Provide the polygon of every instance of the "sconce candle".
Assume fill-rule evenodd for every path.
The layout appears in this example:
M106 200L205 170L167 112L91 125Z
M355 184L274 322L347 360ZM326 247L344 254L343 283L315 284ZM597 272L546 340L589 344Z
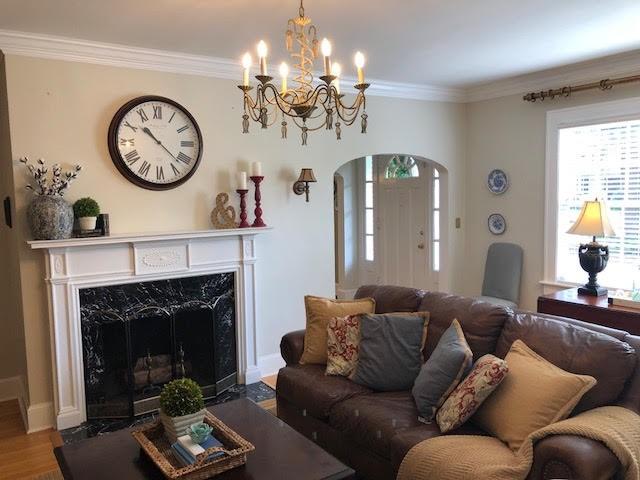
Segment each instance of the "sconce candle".
M282 62L279 69L279 72L281 76L282 80L281 94L284 95L287 93L287 78L289 71L288 65L284 62Z
M340 84L341 66L339 63L335 62L332 65L331 72L336 78L332 83L336 89L337 94L340 95Z
M331 63L330 58L332 49L330 41L326 38L324 38L321 43L321 48L322 54L324 58L324 75L331 75Z
M243 69L243 86L248 87L249 85L249 71L252 63L252 59L251 55L247 52L243 57L242 61Z
M359 51L355 53L355 63L357 70L358 80L358 84L362 85L363 83L364 85L364 74L363 69L365 62L365 58L363 54Z
M259 57L260 65L260 74L266 77L267 73L267 67L266 58L268 50L266 43L261 39L257 46L257 52Z

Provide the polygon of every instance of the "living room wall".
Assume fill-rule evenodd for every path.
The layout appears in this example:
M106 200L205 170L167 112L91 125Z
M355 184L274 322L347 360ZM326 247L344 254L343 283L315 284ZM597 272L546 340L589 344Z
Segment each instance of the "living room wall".
M308 147L301 147L297 130L291 130L287 142L279 139L279 128L262 131L253 124L249 135L241 135L241 98L235 82L205 77L7 55L7 81L17 207L16 223L20 238L20 270L27 363L31 408L46 411L52 399L51 363L47 299L42 252L32 252L24 242L30 238L24 212L30 197L22 190L27 177L17 159L24 154L69 166L78 162L85 168L67 196L70 201L86 195L93 196L110 215L112 233L172 231L210 228L209 216L216 193L234 190L234 173L240 169L247 170L252 161L262 161L265 178L263 194L264 218L274 229L258 238L258 348L261 367L270 372L280 363L278 345L282 333L304 327L304 294L334 295L333 174L342 163L365 155L400 151L433 159L447 168L449 183L450 274L447 289L456 290L461 283L465 228L455 230L453 218L464 216L465 105L374 97L368 98L369 134L361 135L357 126L343 129L343 139L338 143L333 135L320 132L310 135ZM204 157L198 172L190 181L174 190L159 193L140 189L121 177L109 157L105 135L113 114L127 100L146 93L170 97L187 107L197 119L204 136ZM290 190L301 167L313 167L319 182L311 186L310 204Z
M462 292L470 295L480 295L487 249L490 244L497 241L515 242L524 248L524 267L521 288L520 308L536 311L537 298L543 291L542 286L543 274L546 123L546 111L640 96L640 86L621 86L607 92L594 91L574 94L572 97L533 103L524 102L521 95L517 95L467 104L467 120L466 217L466 232L465 275L463 279ZM505 194L496 196L489 192L486 185L487 174L494 168L504 169L510 180L510 188ZM493 236L487 229L487 216L495 212L505 215L507 226L506 232L500 236Z
M18 245L17 227L11 228L7 225L3 214L0 224L0 296L2 333L0 337L0 382L4 379L9 379L0 386L0 397L14 394L16 386L14 378L24 375L26 364L24 353L24 329L22 328L19 274ZM15 217L14 185L12 170L12 157L10 137L5 68L4 56L0 52L0 202L4 202L5 197L10 197L12 217Z

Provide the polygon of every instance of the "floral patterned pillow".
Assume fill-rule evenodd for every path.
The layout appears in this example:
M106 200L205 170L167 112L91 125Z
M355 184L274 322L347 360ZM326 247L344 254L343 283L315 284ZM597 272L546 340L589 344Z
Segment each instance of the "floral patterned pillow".
M506 376L508 369L506 362L488 353L477 360L468 376L464 379L460 383L449 396L437 413L436 419L442 433L456 429L466 422L477 410L480 406L498 386Z
M327 329L328 338L327 351L327 360L326 375L334 375L349 376L355 369L357 365L360 339L360 315L351 315L343 317L335 317L330 320Z

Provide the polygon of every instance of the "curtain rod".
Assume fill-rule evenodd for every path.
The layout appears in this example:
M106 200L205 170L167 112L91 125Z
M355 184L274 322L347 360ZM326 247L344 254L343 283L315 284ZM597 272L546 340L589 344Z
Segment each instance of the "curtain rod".
M594 82L575 86L567 86L560 88L537 92L530 92L523 96L523 100L529 102L544 101L545 98L553 99L557 97L568 97L573 93L589 90L596 89L603 91L609 90L613 88L613 86L635 82L640 82L640 75L630 76L612 79L605 79L598 82Z

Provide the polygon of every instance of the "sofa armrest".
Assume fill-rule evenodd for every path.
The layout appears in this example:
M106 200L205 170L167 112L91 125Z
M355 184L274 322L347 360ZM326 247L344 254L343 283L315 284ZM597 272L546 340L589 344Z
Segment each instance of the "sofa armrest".
M287 365L294 365L298 364L303 352L304 346L304 342L305 330L299 330L297 331L289 332L282 337L280 347L281 354Z
M534 462L527 480L571 479L590 480L609 480L615 477L621 466L616 456L605 446L600 442L583 437L571 435L554 435L540 440L534 447Z

